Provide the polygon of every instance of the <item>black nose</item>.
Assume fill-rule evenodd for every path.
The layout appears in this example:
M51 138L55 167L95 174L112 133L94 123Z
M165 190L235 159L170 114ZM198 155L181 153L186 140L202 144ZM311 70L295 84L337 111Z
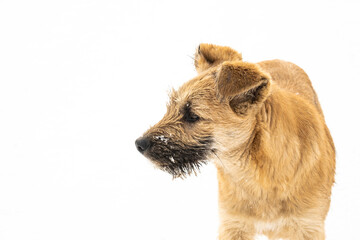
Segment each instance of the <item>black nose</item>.
M139 152L143 154L150 146L151 143L149 138L145 137L142 137L138 138L135 142L136 147Z

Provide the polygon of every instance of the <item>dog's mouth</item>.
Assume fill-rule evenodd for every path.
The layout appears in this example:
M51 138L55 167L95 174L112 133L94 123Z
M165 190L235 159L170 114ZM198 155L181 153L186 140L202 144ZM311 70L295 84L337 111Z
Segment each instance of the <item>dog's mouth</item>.
M166 138L162 136L152 137L151 145L144 155L148 158L160 169L171 174L175 178L184 178L192 174L196 175L199 170L201 166L207 163L207 159L212 150L211 148L212 142L211 137L206 137L196 141L196 144L185 144L177 142L174 142L170 139Z

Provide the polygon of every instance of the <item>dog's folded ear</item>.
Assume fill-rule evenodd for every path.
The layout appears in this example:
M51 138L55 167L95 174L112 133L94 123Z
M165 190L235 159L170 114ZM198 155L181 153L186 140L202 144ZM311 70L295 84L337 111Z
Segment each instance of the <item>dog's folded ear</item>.
M236 113L245 114L249 107L253 106L262 102L267 98L270 90L270 76L264 72L255 64L239 61L233 62L224 62L219 69L216 76L216 90L218 98L222 101L227 100L230 106Z
M196 69L198 73L200 73L205 70L206 70L211 67L215 66L225 61L241 61L242 59L242 55L234 50L228 47L224 46L219 46L211 44L207 44L203 43L198 46L198 48L196 52L195 51L194 64Z

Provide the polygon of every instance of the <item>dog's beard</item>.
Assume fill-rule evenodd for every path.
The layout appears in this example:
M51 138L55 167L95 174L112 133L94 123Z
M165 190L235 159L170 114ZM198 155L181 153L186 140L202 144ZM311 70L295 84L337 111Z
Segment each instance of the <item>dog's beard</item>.
M169 173L175 178L184 178L192 174L196 175L199 170L201 166L207 163L207 158L211 151L211 138L207 137L200 140L195 144L185 144L177 142L173 142L166 138L165 142L163 137L159 138L154 138L154 140L151 148L146 155L151 160L155 163L158 168Z

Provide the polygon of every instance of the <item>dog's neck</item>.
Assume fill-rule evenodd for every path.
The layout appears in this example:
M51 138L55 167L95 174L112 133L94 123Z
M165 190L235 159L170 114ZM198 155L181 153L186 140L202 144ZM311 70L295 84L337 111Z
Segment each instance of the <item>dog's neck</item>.
M296 171L296 165L300 161L301 155L299 139L296 132L294 132L292 128L297 119L291 119L291 113L287 112L287 103L279 102L281 91L277 91L272 95L259 107L252 128L247 135L247 140L243 142L227 152L221 154L221 164L217 164L218 169L222 172L223 177L226 177L237 186L239 186L245 190L259 196L266 194L284 194L284 198L288 192L290 186L289 179L292 179ZM287 125L282 121L276 121L280 116L290 121ZM234 155L239 161L233 162ZM288 137L284 138L285 134Z

